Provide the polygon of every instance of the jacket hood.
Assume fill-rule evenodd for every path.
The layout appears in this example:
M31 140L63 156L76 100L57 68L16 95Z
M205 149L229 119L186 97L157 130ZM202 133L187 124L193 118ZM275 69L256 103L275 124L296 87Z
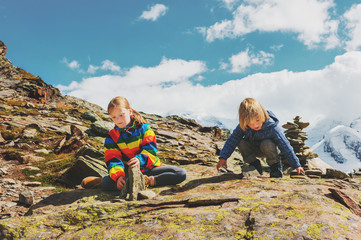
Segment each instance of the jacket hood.
M272 111L267 111L269 115L269 119L263 123L262 129L267 129L265 128L273 127L278 125L279 121L278 119Z

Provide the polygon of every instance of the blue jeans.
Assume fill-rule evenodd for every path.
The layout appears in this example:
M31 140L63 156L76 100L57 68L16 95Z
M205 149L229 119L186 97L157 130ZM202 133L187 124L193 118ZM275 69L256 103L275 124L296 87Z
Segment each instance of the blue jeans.
M145 175L150 176L154 176L156 183L155 187L156 186L160 186L173 185L183 182L186 178L187 173L185 172L187 171L182 168L173 166L162 166L158 167L154 167L154 168L149 170ZM115 182L111 179L109 175L104 177L103 176L101 183L101 187L103 191L114 191L118 190ZM125 172L127 173L127 171L125 168ZM127 179L127 175L126 173L126 177Z

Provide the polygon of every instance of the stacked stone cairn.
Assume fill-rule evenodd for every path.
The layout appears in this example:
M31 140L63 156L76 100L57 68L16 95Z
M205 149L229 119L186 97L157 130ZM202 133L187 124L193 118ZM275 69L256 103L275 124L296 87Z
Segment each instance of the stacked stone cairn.
M284 133L293 148L296 155L300 161L301 165L305 170L307 176L311 177L320 178L323 173L317 169L309 169L307 162L310 158L311 159L318 157L317 153L313 153L311 149L307 145L306 147L305 141L308 139L307 134L303 129L309 126L308 122L300 122L301 116L296 116L293 120L293 122L288 122L281 127L286 129ZM282 155L282 161L285 166L289 166L286 158ZM295 172L293 170L290 175L293 176Z

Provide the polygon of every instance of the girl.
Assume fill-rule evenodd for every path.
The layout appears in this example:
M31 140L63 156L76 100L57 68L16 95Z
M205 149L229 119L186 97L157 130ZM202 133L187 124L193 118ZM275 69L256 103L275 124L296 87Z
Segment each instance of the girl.
M121 190L124 186L128 171L125 170L129 167L139 168L144 175L146 186L156 186L173 185L182 182L186 179L186 171L182 168L171 166L162 166L157 154L157 148L156 137L149 124L138 112L129 107L129 103L125 97L115 97L110 102L108 106L108 112L112 120L116 126L109 132L104 144L105 156L105 160L109 175L102 178L89 177L83 180L82 186L86 188L95 187L100 184L102 189L108 191L117 190Z
M265 156L267 163L270 167L270 177L274 177L277 178L282 177L282 167L278 149L283 153L292 167L297 170L297 174L304 173L304 171L300 164L299 160L295 154L293 149L280 128L277 125L279 121L271 111L266 111L258 101L252 98L246 98L241 103L239 109L239 124L227 140L220 154L219 161L216 166L217 170L224 165L227 169L227 164L226 160L231 156L237 145L245 162L254 166L261 175L263 171L260 161L255 157L260 156Z

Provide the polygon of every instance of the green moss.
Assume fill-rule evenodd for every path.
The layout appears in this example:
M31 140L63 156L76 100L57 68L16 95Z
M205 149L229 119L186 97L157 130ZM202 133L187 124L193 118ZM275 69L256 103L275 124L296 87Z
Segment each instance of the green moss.
M347 225L342 225L344 224L337 223L339 227L340 226L344 231L349 231L349 229Z
M270 224L267 225L270 227L274 227L279 225L280 221L278 220L279 221L275 221Z
M282 238L285 239L291 239L294 235L292 231L287 231L280 229L279 232L287 238Z
M305 215L303 212L294 210L289 210L291 211L287 211L285 214L290 217L293 216L299 218L303 218Z
M248 240L249 239L256 239L254 238L255 232L254 230L248 231L250 230L241 230L237 232L235 236L235 239L244 239Z
M34 170L28 169L24 169L23 172L25 175L29 177L30 176L32 176L42 171L38 170Z
M310 224L306 231L309 235L316 239L320 239L320 236L321 232L323 226L324 228L324 224Z

